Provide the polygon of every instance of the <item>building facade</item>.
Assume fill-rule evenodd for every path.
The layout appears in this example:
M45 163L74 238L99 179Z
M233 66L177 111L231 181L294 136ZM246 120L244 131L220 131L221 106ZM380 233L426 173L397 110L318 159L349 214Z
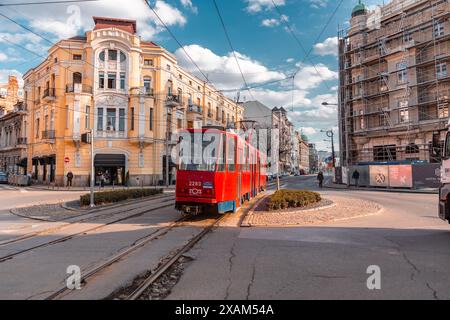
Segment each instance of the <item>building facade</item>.
M443 142L448 120L448 110L450 94L450 74L448 70L450 63L450 0L393 0L371 12L360 0L353 10L349 29L339 31L339 67L340 71L339 96L340 159L343 165L371 162L413 161L440 162Z
M310 171L310 165L309 144L305 136L300 133L296 132L298 143L298 149L299 169L302 170L307 175Z
M244 120L251 120L257 122L257 128L263 130L267 133L267 137L260 137L260 139L267 139L267 154L270 165L268 169L269 172L274 173L278 172L278 170L282 173L289 173L294 172L298 169L299 159L297 158L298 152L298 146L295 145L295 139L296 133L293 125L289 120L287 116L287 112L283 107L279 108L275 107L272 109L257 101L249 101L242 104L244 111ZM272 147L278 145L279 151L279 169L273 166L271 162ZM271 140L278 139L278 144L276 144Z
M308 144L309 150L309 172L310 174L317 173L319 169L319 165L318 152L316 148L315 144L311 143Z
M84 35L60 41L51 47L47 59L24 75L24 95L28 111L28 147L27 166L39 182L64 185L68 171L72 172L74 185L89 185L91 156L90 145L82 141L82 136L93 131L95 177L98 184L101 175L107 184L149 185L162 184L165 176L166 152L170 160L170 150L166 151L166 140L170 146L174 145L176 129L197 128L207 125L234 126L235 122L243 118L243 109L212 86L189 73L179 66L175 56L155 43L143 41L136 33L136 21L130 20L94 17L95 27ZM169 162L170 181L175 180L174 171L175 163Z
M0 171L13 174L27 174L27 164L26 160L27 154L27 134L26 130L27 126L27 114L24 102L17 102L12 110L0 117Z
M22 96L22 90L20 90L18 81L16 76L8 76L8 82L0 85L0 116L13 111L17 103L21 100Z

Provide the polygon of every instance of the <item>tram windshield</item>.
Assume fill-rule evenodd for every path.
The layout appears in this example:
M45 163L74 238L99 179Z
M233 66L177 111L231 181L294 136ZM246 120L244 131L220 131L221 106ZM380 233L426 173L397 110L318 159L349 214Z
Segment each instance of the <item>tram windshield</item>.
M179 135L178 146L179 166L178 170L183 171L205 171L212 172L218 170L220 171L224 166L224 149L223 138L224 134L216 131L207 131L203 133L201 132L181 132Z

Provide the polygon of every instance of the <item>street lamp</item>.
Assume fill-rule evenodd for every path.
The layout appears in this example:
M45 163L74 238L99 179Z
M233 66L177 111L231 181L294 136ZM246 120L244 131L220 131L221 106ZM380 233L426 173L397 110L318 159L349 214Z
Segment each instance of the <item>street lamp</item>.
M328 106L330 105L334 106L338 106L338 104L325 102L322 102L323 107L324 106Z
M332 158L333 164L333 168L335 168L336 163L335 158L334 141L334 133L332 129L328 130L322 130L319 132L325 132L327 136L327 137L331 138ZM326 139L325 141L327 141Z

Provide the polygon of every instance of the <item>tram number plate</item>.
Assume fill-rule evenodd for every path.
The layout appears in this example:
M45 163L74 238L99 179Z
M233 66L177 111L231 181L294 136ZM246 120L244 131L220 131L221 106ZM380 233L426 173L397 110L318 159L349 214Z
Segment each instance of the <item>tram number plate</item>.
M200 189L189 189L189 194L192 195L197 196L195 195L200 195L202 194L202 190Z

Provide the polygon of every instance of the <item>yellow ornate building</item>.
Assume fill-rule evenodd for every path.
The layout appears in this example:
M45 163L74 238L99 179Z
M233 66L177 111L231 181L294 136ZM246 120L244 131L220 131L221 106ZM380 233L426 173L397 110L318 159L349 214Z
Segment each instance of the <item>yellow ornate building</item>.
M90 145L81 141L82 135L94 130L94 163L97 184L102 174L106 183L137 185L162 184L165 174L165 145L167 133L170 137L180 128L216 125L231 127L243 117L243 108L224 96L213 87L182 69L177 63L176 56L152 42L142 41L136 33L136 21L130 20L94 17L95 27L84 35L60 41L51 47L47 59L24 75L24 95L28 108L28 168L39 182L64 185L68 171L74 174L74 185L85 186L89 184L90 170ZM170 164L169 171L173 180L174 165Z

